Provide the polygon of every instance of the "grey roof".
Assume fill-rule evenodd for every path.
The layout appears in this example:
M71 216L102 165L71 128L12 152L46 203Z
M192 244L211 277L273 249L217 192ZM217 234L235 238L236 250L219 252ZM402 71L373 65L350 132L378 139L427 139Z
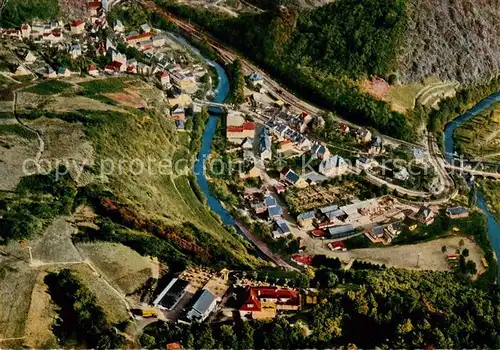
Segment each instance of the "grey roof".
M278 229L282 234L286 234L291 232L289 227L285 220L280 220L276 221L278 228Z
M209 309L211 304L215 301L216 297L209 291L205 289L195 303L192 308L191 313L195 315L198 314L201 316L205 314L208 310Z
M465 208L460 206L456 207L454 207L446 209L446 212L451 215L458 215L463 214L468 212L469 211Z
M338 226L330 228L329 229L329 233L332 239L333 238L339 238L347 236L348 233L350 233L356 229L351 225L345 225L343 226Z
M268 214L270 217L281 216L283 213L283 211L281 207L279 206L268 207Z
M319 209L321 213L326 214L326 213L334 211L338 209L339 207L336 205L329 205L331 206L327 206Z
M339 209L338 210L330 211L326 213L324 213L328 218L330 220L341 217L347 215L343 210Z
M272 207L277 205L276 199L274 197L270 196L266 197L264 201L266 206L268 207Z
M314 211L308 211L310 212L305 212L300 214L297 216L297 220L303 220L312 219L316 216L315 215Z
M384 234L384 227L382 226L377 226L373 228L372 227L371 233L376 236L379 236Z

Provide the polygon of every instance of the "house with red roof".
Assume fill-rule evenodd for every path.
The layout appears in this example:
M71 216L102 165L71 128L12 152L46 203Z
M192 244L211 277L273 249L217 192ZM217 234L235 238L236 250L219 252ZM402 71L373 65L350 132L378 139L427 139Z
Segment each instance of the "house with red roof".
M231 125L226 128L226 135L228 139L236 139L253 138L255 133L256 125L254 122L246 122L239 126L235 126Z
M30 36L31 30L31 26L28 24L23 24L21 27L21 34L22 38L29 38Z
M99 75L99 71L96 67L95 65L89 65L88 69L88 73L89 75L94 76L94 77Z
M137 44L138 43L142 41L146 41L151 39L151 34L149 33L140 33L142 34L132 35L125 38L127 44L132 46L136 46Z
M83 20L79 19L75 20L71 23L71 34L74 35L78 35L83 33L85 29L85 23Z
M243 292L241 299L242 303L239 312L242 319L272 319L276 317L277 311L294 311L301 310L302 306L302 299L300 291L294 289L271 287L247 287Z
M90 1L92 2L88 2L87 7L88 5L90 17L91 16L94 17L98 16L100 11L102 7L102 5L100 1Z
M5 32L8 37L13 38L21 39L21 31L17 29L9 29Z

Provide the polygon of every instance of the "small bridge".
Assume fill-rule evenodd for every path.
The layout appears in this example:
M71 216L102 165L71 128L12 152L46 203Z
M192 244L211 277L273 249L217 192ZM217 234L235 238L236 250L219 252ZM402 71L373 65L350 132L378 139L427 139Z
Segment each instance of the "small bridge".
M490 172L473 169L465 167L456 166L448 164L445 164L446 169L455 170L466 173L476 176L482 176L482 177L491 179L496 180L500 180L500 173Z

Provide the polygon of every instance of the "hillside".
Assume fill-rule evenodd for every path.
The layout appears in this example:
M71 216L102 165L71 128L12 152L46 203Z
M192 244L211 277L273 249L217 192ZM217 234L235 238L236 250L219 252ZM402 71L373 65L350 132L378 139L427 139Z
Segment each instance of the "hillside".
M494 74L500 72L500 3L495 0L408 0L407 5L409 14L408 19L408 28L405 42L401 48L398 57L398 68L400 79L403 83L418 81L430 76L436 76L443 80L456 80L463 83L468 84L489 78Z

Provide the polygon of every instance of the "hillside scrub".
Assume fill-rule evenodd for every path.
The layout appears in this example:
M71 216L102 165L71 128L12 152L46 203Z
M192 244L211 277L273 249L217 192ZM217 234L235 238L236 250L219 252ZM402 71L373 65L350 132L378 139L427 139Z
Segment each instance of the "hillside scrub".
M385 133L398 138L412 139L414 132L407 119L400 113L392 112L386 103L379 101L364 93L357 86L356 79L372 75L382 75L389 72L394 67L397 49L401 44L406 31L406 14L404 2L400 0L364 0L360 2L352 0L338 1L310 11L298 12L295 6L283 7L277 6L262 14L246 14L236 18L227 18L209 12L174 4L169 0L156 0L158 4L178 16L189 19L239 50L260 64L278 78L312 101L326 108L333 110L355 122L375 127Z
M117 334L113 326L106 319L105 311L97 303L97 299L80 280L75 277L71 270L65 269L58 273L51 273L46 276L45 281L49 288L49 292L54 302L59 308L59 317L53 328L54 332L61 343L68 347L73 347L76 345L84 345L89 348L119 348L124 344L125 338L121 335Z
M6 1L6 5L0 17L0 26L8 28L18 28L24 23L31 23L34 19L47 20L53 20L57 19L60 13L59 0L11 0Z
M407 4L409 13L406 39L400 51L397 61L397 70L399 79L402 83L419 82L428 77L435 76L444 81L458 81L467 85L483 82L498 74L500 70L500 9L498 1L488 0L453 0L449 1L435 0L407 0Z

